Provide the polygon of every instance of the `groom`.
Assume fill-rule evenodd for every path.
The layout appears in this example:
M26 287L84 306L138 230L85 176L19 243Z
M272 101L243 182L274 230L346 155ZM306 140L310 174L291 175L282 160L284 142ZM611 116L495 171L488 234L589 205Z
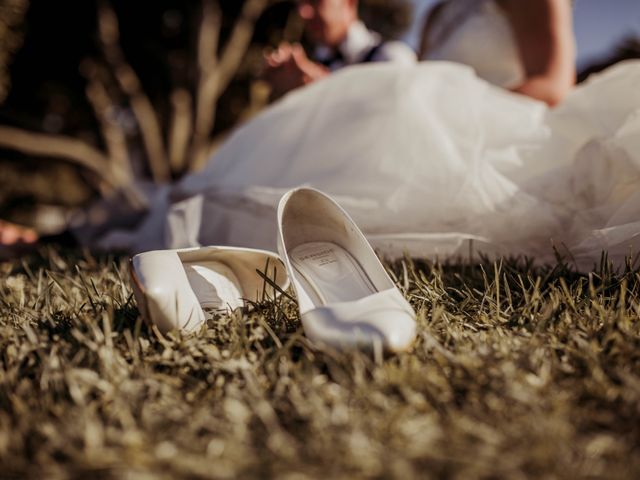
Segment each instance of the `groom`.
M361 63L381 61L389 61L401 64L410 64L416 61L416 55L410 47L399 41L383 41L377 33L369 30L358 17L358 0L298 0L297 5L298 13L304 23L304 35L314 48L310 59L300 45L284 42L275 50L265 55L265 65L264 78L272 88L272 97L277 98L294 89L328 76L331 72L346 66Z

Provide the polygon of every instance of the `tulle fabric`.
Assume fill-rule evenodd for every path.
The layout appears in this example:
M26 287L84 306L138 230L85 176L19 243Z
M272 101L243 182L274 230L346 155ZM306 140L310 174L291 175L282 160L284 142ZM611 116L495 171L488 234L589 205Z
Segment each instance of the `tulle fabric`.
M640 62L631 61L612 68L576 89L560 107L551 110L541 103L497 88L477 78L470 68L446 62L425 62L409 68L378 64L351 67L289 95L237 130L209 162L206 169L159 193L145 223L136 232L112 232L102 243L139 250L162 246L166 248L218 244L275 249L277 201L291 187L310 185L331 195L349 212L371 241L383 254L446 258L469 255L469 251L500 255L528 255L542 262L552 261L558 251L581 268L591 268L605 249L618 265L640 248L640 74Z

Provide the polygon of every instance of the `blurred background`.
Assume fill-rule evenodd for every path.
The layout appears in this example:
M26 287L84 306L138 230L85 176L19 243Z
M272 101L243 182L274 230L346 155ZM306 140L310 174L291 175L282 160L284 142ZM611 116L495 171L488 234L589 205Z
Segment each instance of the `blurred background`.
M233 127L249 118L268 104L269 91L259 80L263 49L277 45L281 40L301 41L301 25L295 13L295 2L282 0L158 0L154 2L115 0L68 0L60 3L47 0L0 0L0 218L37 226L42 233L54 233L64 226L69 213L96 199L109 196L130 184L169 182L201 167ZM620 59L640 57L640 0L575 0L574 13L580 80ZM361 12L366 24L387 38L400 38L415 48L423 21L435 0L361 0Z
M573 0L574 26L578 51L577 67L580 72L592 65L606 60L623 48L627 41L640 39L640 0ZM413 46L417 45L422 22L417 19L423 18L438 0L412 0L415 21L404 35L403 39Z

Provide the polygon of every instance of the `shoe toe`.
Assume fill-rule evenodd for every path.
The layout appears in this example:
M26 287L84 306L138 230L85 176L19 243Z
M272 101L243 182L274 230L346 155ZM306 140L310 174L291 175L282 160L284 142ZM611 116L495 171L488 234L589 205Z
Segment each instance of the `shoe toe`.
M393 289L353 302L348 302L321 307L310 311L302 315L302 320L305 330L310 338L338 347L351 346L370 346L380 342L387 351L396 352L407 350L411 345L416 335L415 315L411 307L402 297L399 291Z
M393 325L383 333L385 346L389 351L396 352L404 351L410 348L416 336L416 324L414 318L407 313L401 313L395 315L388 319L389 324Z
M381 338L385 349L394 352L398 352L406 350L411 346L416 334L416 326L414 318L409 312L393 310L391 311L382 311L372 314L368 319L364 320Z

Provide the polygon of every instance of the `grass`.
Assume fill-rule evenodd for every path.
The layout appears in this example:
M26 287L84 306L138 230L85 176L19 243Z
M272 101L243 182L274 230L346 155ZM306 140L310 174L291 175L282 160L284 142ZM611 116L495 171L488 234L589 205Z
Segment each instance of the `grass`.
M340 353L311 345L304 336L293 301L263 302L254 313L241 312L211 321L199 337L161 336L141 322L127 280L126 259L47 250L36 256L1 264L0 349L0 478L235 478L239 477L320 478L640 478L640 275L638 271L612 272L605 263L588 275L579 274L564 265L537 267L522 259L443 266L420 260L395 262L388 266L419 314L419 339L410 353L385 358L362 352Z

